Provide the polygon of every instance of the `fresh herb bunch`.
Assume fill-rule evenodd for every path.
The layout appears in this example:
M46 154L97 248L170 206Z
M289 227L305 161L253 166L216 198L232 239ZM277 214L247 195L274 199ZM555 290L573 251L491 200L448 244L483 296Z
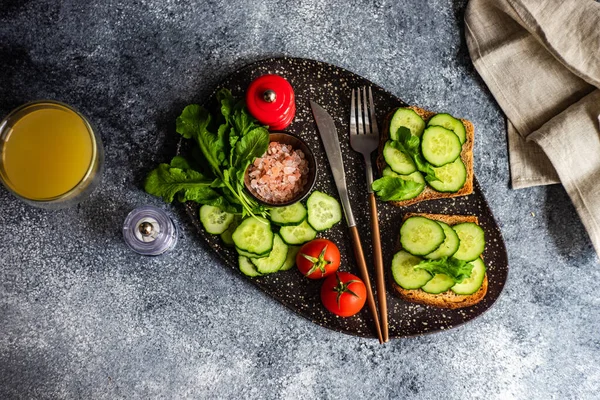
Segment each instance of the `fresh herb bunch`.
M246 193L244 183L244 176L247 167L266 152L269 144L269 133L267 128L259 124L255 118L249 113L243 99L236 99L228 89L221 89L216 96L220 108L218 113L211 114L202 106L194 104L186 106L176 122L176 131L187 139L192 139L198 147L192 150L193 157L191 161L181 156L174 157L169 164L163 163L148 174L145 183L145 192L160 197L170 204L176 197L179 202L191 201L218 207L227 212L236 214L267 217L269 211Z
M424 158L420 151L420 141L419 137L412 135L410 129L402 126L398 130L397 136L399 140L391 141L390 145L396 149L408 155L412 159L416 166L418 171L422 173L426 181L430 182L438 179L432 166ZM375 180L372 184L372 188L380 199L384 201L399 199L418 188L419 184L413 181L407 180L394 176L385 176Z

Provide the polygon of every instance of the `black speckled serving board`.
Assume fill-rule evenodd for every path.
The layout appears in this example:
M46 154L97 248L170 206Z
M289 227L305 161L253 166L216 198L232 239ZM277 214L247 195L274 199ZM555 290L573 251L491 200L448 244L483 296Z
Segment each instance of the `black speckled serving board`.
M386 280L389 317L389 338L406 337L449 329L471 320L489 309L499 296L507 279L508 265L506 250L498 227L476 180L473 194L463 197L427 201L399 209L379 201L379 214L384 263L387 273ZM486 236L487 245L483 255L488 269L489 291L481 302L471 307L454 310L443 309L404 302L393 294L390 267L403 215L409 212L420 212L477 216ZM393 108L407 105L402 100L358 75L332 65L312 60L295 58L275 58L259 61L244 67L228 76L215 91L222 87L230 89L234 95L242 96L250 82L263 74L274 73L283 76L291 83L296 95L297 112L294 122L285 130L304 139L313 150L318 166L316 189L339 198L320 138L310 110L309 99L317 102L329 112L336 124L344 158L350 198L373 282L375 277L373 271L369 211L362 156L349 147L349 109L351 88L372 85L378 120L380 127L386 114ZM197 204L187 203L186 210L201 236L214 250L228 267L236 271L266 293L293 311L321 326L352 335L376 338L373 322L367 307L353 317L343 318L332 315L321 305L319 293L322 282L305 279L296 269L255 278L248 278L239 272L236 251L224 246L218 237L206 233L199 222ZM340 269L360 275L354 259L350 238L344 220L330 230L319 235L338 243L342 259ZM185 152L188 141L181 141L178 152ZM205 104L214 103L214 95Z

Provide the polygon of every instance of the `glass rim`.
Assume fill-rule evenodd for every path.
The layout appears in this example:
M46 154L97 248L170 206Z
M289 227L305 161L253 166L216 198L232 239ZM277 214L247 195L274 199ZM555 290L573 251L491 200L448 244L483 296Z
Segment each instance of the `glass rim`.
M10 185L4 170L4 146L0 146L0 182L14 195L29 202L41 204L58 202L67 199L80 188L85 183L89 181L93 173L97 163L98 153L98 140L96 132L87 118L74 107L62 102L55 100L44 99L27 102L21 105L9 112L0 122L0 142L6 136L6 128L10 119L27 108L38 105L48 104L62 107L76 114L82 120L91 139L92 143L92 153L89 164L83 177L70 189L66 192L49 198L37 199L30 198L19 193L14 190Z

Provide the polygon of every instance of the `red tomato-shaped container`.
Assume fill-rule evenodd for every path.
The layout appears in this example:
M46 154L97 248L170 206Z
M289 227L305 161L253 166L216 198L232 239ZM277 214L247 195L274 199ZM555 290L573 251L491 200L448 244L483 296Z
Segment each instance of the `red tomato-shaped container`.
M269 126L270 131L280 131L287 127L292 121L296 113L295 97L293 89L289 82L284 78L278 75L273 74L269 74L258 77L249 86L246 95L246 101L249 112L261 123Z

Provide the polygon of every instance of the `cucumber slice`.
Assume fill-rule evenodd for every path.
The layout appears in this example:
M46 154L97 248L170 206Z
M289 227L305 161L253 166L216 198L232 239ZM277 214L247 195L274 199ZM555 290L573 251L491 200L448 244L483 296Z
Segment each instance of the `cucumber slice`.
M288 206L272 208L270 211L270 218L273 223L281 226L290 225L296 225L301 223L305 219L307 215L307 211L305 207L299 202L298 202Z
M431 294L437 294L442 293L448 290L453 286L454 286L455 282L450 276L443 274L435 274L434 277L423 286L420 288L424 291Z
M481 258L478 258L470 263L473 265L470 277L463 280L462 282L458 283L451 287L451 289L454 293L462 295L469 295L474 293L478 291L482 284L485 276L486 270L485 264Z
M425 179L422 174L418 171L413 172L412 174L406 175L396 174L388 165L382 172L382 176L390 176L400 178L404 180L408 180L413 181L420 184L416 189L394 200L408 200L417 197L424 189L426 185Z
M428 184L435 190L439 192L457 192L464 186L467 176L467 171L465 166L460 157L453 162L440 167L434 167L433 169L438 180L429 181Z
M296 265L296 257L301 247L302 246L298 246L288 245L288 250L286 259L283 265L280 269L280 271L286 271L292 268Z
M301 224L297 225L293 225L285 226L281 228L279 233L284 241L289 245L299 245L307 242L314 239L317 233L305 219ZM309 211L310 214L310 208Z
M260 254L257 254L245 251L236 247L236 250L239 255L249 258L260 258L267 257L270 253L270 251Z
M391 269L393 278L398 285L405 289L416 289L420 288L428 282L433 277L430 273L424 270L415 270L414 266L420 263L422 259L411 254L405 251L400 251L394 255Z
M460 241L458 236L454 230L448 225L440 221L436 221L442 228L446 237L444 241L437 249L430 253L424 256L425 258L433 260L437 260L443 257L449 257L453 255L458 250Z
M458 137L453 131L437 126L431 126L424 130L421 142L421 148L423 156L428 162L434 166L439 167L454 161L460 156L462 146Z
M251 262L249 258L240 255L238 258L238 265L240 270L243 274L247 276L252 277L260 276L261 274L256 268L254 264Z
M413 110L408 108L398 108L395 112L391 119L389 128L390 136L391 140L398 140L397 132L400 127L405 127L410 130L412 135L419 137L421 136L425 127L425 123L421 117Z
M232 234L232 239L236 247L241 250L258 255L262 255L272 250L273 244L273 233L271 229L270 222L264 218L260 217L245 218Z
M207 232L213 234L220 234L224 232L229 226L234 219L234 215L223 211L219 208L214 206L206 205L202 205L199 212L200 220L204 227Z
M286 260L287 255L288 251L288 246L281 238L279 234L274 234L273 247L268 257L260 258L253 258L249 260L256 266L258 271L262 274L267 274L277 272L283 265Z
M444 229L437 222L423 217L415 216L407 219L403 224L400 230L400 241L403 248L408 252L414 255L425 255L430 253L439 247L445 239Z
M383 156L386 162L394 172L405 175L413 173L417 170L416 166L410 156L396 147L393 141L387 141L384 147Z
M449 114L443 113L434 116L428 121L427 126L441 126L445 128L454 132L460 141L461 145L465 143L466 139L466 130L463 123Z
M235 230L239 225L240 219L237 215L235 217L228 227L220 236L225 245L232 247L234 246L234 241L233 243L232 235Z
M328 229L341 220L342 216L342 211L339 202L334 198L324 193L315 190L309 197L307 201L308 215L308 222L316 231L323 231Z
M463 223L455 225L452 227L459 237L460 243L459 248L453 256L454 258L465 261L472 261L477 259L482 253L485 247L485 235L483 229L475 223L469 223Z

